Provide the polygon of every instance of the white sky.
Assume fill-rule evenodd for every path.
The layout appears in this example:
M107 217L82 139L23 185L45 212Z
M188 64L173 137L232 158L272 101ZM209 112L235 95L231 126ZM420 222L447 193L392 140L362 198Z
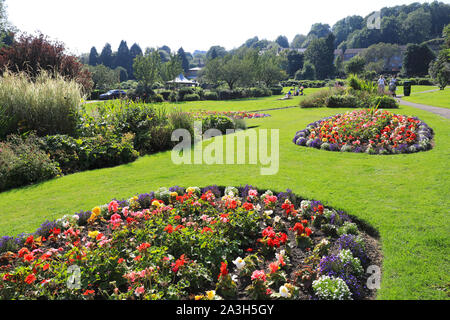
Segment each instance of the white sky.
M365 16L384 7L428 1L380 0L371 1L361 0L222 0L129 0L125 1L115 0L6 0L9 21L22 31L33 34L39 30L52 39L62 41L71 52L77 54L89 52L91 47L95 45L99 54L107 41L115 52L121 40L126 40L129 47L135 42L139 44L143 50L147 47L159 47L167 44L173 51L182 46L186 51L207 50L213 45L222 45L228 50L239 46L251 37L257 36L261 39L275 40L280 34L287 36L290 42L297 33L307 34L313 23L327 23L331 26L337 21L349 15L358 15ZM448 4L450 0L444 0Z

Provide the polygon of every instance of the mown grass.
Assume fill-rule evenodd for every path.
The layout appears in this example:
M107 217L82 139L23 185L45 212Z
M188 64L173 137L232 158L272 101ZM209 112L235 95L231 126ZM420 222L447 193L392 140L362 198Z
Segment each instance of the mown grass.
M418 94L412 94L411 96L402 98L405 100L416 103L423 104L450 109L450 87L446 87L446 89L433 92L424 93Z
M310 123L321 118L345 111L344 109L307 109L293 108L268 112L273 117L249 120L247 125L265 129L280 129L280 165L278 173L272 176L261 176L259 165L174 165L171 160L171 152L166 152L142 157L135 162L118 167L78 173L36 185L0 193L0 233L13 235L22 232L32 232L46 219L53 219L82 210L89 210L97 205L106 203L113 198L121 199L167 186L245 185L249 184L259 187L281 191L287 188L306 198L321 200L330 206L341 209L369 223L379 231L384 259L382 269L383 273L381 288L378 292L378 299L449 299L450 259L450 227L448 222L450 183L448 164L450 153L450 120L415 108L401 106L395 113L418 116L433 128L436 134L434 150L413 154L382 156L348 153L335 153L296 146L291 142L295 132L306 127ZM229 102L185 103L186 109L237 110L269 109L276 103L273 97ZM247 153L258 147L252 146Z

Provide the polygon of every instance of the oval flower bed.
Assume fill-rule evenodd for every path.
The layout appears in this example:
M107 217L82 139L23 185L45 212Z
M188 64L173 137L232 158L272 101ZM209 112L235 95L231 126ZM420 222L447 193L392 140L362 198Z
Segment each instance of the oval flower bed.
M427 124L417 118L394 114L385 110L377 110L361 109L325 118L308 125L306 129L297 132L293 140L296 145L311 147L331 151L355 152L358 153L365 152L369 154L388 154L411 153L428 150L432 148L433 131Z
M365 288L368 276L365 271L369 265L380 265L381 257L375 240L363 231L344 213L324 206L318 201L303 200L289 191L276 195L270 191L260 191L250 186L242 188L212 186L203 189L192 187L185 189L178 187L164 188L123 201L114 200L105 205L51 222L46 222L33 234L15 238L3 237L0 241L0 299L190 299L195 300L241 299L372 299L375 293Z
M195 112L191 112L195 118L202 118L206 116L216 115L217 116L224 116L235 119L252 119L269 117L271 116L270 114L260 113L241 111L199 111Z

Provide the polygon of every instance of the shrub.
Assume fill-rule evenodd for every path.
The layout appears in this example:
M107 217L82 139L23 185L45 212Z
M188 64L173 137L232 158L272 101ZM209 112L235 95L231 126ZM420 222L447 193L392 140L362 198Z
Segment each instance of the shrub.
M283 87L281 86L277 86L275 87L271 87L270 89L272 93L272 95L281 95L283 90Z
M164 99L162 95L160 94L155 94L151 97L151 101L157 103L164 102Z
M325 90L320 90L316 92L315 92L308 96L300 102L300 106L303 108L311 108L322 107L326 107L328 103L328 98L334 93L329 89L323 89Z
M218 100L218 98L219 98L217 93L218 92L208 91L204 93L204 99L207 100Z
M55 162L53 162L45 152L40 149L39 138L32 134L25 138L16 135L12 135L7 138L6 142L0 142L0 191L1 191L47 180L55 177L60 174L60 170Z
M329 97L328 98L327 103L327 107L332 108L351 108L358 107L361 103L358 99L358 98L352 95L333 95Z
M119 138L112 136L99 135L92 137L76 139L66 135L47 136L43 139L44 143L42 147L50 156L53 160L57 162L65 174L80 171L114 166L134 161L139 156L133 146L134 134L126 134Z
M167 101L169 100L169 97L172 92L171 90L162 90L164 91L160 91L159 94L162 95L163 99Z
M225 116L222 116L210 115L206 117L205 117L202 122L202 127L203 131L205 131L211 129L217 129L223 133L224 134L225 134L227 129L234 129L234 125L233 121L229 118Z
M393 97L387 96L374 96L376 97L372 97L370 103L370 107L374 107L378 106L378 108L383 109L394 109L399 108L399 104L398 103Z
M200 100L200 96L198 94L194 93L192 94L188 94L184 95L184 99L182 100L187 101L198 101Z
M40 136L48 134L66 134L75 135L79 114L79 105L82 98L81 90L81 86L73 80L66 80L60 75L51 76L48 72L41 72L34 81L24 73L14 74L6 71L0 79L0 102L3 112L0 113L0 122L2 126L0 129L0 139L11 133L34 131Z

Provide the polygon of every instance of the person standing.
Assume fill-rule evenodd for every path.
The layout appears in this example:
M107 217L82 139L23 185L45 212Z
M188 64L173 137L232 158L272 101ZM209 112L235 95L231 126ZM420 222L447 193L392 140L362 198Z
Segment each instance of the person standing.
M384 95L385 91L385 84L386 86L385 80L383 75L381 75L378 81L378 92L380 95Z

